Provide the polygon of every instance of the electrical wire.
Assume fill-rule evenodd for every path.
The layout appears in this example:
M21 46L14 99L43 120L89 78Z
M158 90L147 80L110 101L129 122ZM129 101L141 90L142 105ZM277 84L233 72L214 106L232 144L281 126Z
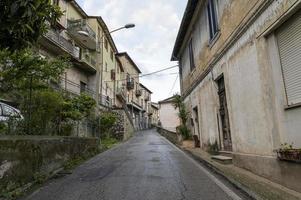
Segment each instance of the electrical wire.
M175 87L177 81L179 77L179 76L178 74L175 80L171 90L169 94L170 97Z
M168 67L161 70L156 71L149 73L141 75L135 76L130 77L132 78L139 78L147 76L150 76L161 72L175 68L179 66L180 65L176 65L174 66ZM127 78L125 79L118 80L104 81L105 82L110 82L119 81L123 81L127 80Z

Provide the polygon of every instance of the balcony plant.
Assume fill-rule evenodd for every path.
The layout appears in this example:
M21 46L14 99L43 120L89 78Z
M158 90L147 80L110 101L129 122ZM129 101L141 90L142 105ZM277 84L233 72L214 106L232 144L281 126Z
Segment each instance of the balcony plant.
M289 144L285 143L283 145L282 143L280 148L276 150L278 159L281 160L287 161L291 161L301 163L301 149L293 148L293 144Z

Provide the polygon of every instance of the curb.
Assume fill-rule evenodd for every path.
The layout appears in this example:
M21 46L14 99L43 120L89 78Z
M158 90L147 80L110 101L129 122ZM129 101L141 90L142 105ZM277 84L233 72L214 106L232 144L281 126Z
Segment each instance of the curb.
M247 188L247 187L231 178L227 177L224 173L212 164L206 160L196 155L192 152L183 148L178 146L179 148L187 154L191 156L194 160L198 161L204 165L208 168L214 173L222 177L227 181L233 186L237 189L239 190L249 197L256 200L264 200L255 193Z

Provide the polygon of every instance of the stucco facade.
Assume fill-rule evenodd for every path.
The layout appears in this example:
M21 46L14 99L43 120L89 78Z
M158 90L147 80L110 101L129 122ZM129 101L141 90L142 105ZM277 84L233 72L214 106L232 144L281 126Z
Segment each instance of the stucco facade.
M159 125L163 128L170 131L175 132L176 132L176 128L180 125L180 121L178 115L179 110L174 107L172 102L173 98L172 96L171 98L169 98L159 102Z
M296 148L300 148L301 144L300 124L301 120L301 110L298 104L292 105L287 101L287 95L279 49L279 31L291 28L296 19L300 18L300 1L294 0L267 1L261 0L212 0L215 8L218 29L212 38L210 34L212 22L209 20L208 1L188 1L188 9L184 17L174 50L172 60L178 60L180 64L181 90L186 106L190 109L191 117L193 122L190 126L193 133L199 136L202 148L217 141L221 150L232 151L235 164L301 192L300 181L300 169L293 163L284 163L277 160L274 150L279 148L282 143L293 143Z

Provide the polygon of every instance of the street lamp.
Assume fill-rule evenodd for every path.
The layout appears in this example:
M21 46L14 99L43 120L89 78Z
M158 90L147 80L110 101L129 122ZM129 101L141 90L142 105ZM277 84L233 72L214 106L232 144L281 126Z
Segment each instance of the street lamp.
M124 26L114 30L110 31L110 34L117 31L124 29L128 29L136 27L134 26L136 25L132 23L128 23L130 24L127 24Z

